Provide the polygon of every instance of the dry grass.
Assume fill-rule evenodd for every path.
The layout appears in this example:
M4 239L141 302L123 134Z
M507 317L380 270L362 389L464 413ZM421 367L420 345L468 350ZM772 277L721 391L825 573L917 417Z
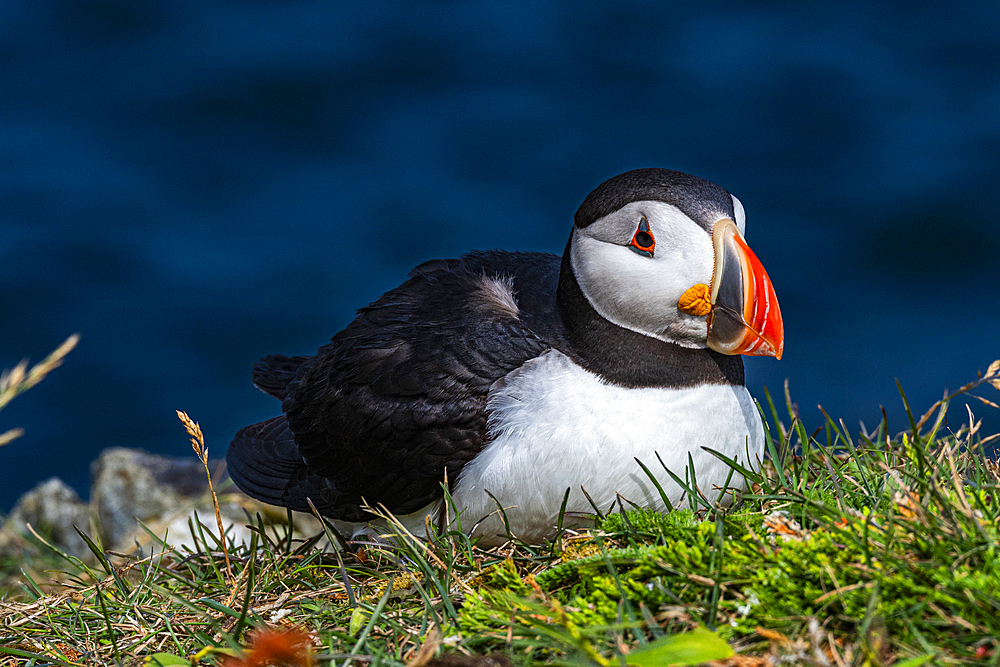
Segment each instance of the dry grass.
M40 362L29 369L27 359L23 360L13 368L5 370L0 374L0 411L14 398L37 384L62 363L67 354L75 347L79 340L79 334L74 334L68 338L55 350ZM23 429L15 428L0 434L0 446L6 445L23 434Z
M199 424L191 419L186 412L176 410L178 417L184 425L189 436L192 447L196 455L201 462L206 472L209 489L213 503L217 520L218 534L223 541L222 550L225 557L226 569L230 579L234 578L228 549L225 543L225 530L217 495L215 491L208 462L209 453Z

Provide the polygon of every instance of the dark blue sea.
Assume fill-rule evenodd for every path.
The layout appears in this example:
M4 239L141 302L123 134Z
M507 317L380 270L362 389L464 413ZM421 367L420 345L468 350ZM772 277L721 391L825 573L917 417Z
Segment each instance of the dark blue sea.
M1000 358L1000 14L994 1L945 3L799 2L583 2L199 0L9 0L0 3L0 368L41 358L74 331L83 337L62 368L0 412L0 432L20 426L27 434L0 450L0 509L42 479L56 474L87 495L90 463L102 448L121 445L174 455L193 455L175 409L185 410L203 426L212 456L221 456L238 427L278 414L278 404L250 385L251 364L266 353L310 354L351 319L353 311L402 281L411 267L425 260L489 247L562 252L576 208L591 189L617 172L660 165L717 181L741 199L748 213L747 239L773 279L786 322L785 358L748 360L748 386L761 399L765 386L778 395L786 378L808 428L823 424L818 404L853 430L877 425L884 405L892 432L907 427L896 378L919 413ZM975 401L970 405L987 430L1000 431L1000 411ZM968 418L957 405L948 419L954 429Z

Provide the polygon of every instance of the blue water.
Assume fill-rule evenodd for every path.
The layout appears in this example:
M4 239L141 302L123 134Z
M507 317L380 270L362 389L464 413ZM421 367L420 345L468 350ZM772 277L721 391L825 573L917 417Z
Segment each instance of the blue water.
M748 241L770 272L786 319L785 359L748 361L748 384L757 397L788 380L807 426L821 425L817 403L855 429L859 419L874 427L885 405L893 431L906 426L894 378L920 411L1000 357L1000 232L996 224L1000 171L1000 13L992 1L940 5L788 2L746 3L363 2L87 0L0 2L0 368L28 356L37 361L74 331L83 339L62 368L0 413L0 431L23 425L26 435L0 451L0 509L47 476L58 475L86 494L90 463L103 447L118 445L189 456L188 440L173 410L184 409L203 425L212 456L221 456L237 427L277 414L277 403L251 387L250 366L267 352L310 353L350 320L353 311L403 280L409 268L426 259L494 247L562 252L576 206L601 181L627 169L652 165L684 170L718 182L742 199L748 213ZM1000 411L973 402L987 429L1000 430ZM951 413L954 428L965 420L964 409Z

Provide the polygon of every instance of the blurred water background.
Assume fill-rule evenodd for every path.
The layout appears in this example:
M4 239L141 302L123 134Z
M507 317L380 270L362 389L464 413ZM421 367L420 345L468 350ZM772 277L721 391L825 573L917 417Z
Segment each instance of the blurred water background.
M1000 231L996 225L1000 175L1000 14L995 3L607 2L156 0L8 0L0 4L0 368L41 358L74 331L83 339L62 368L0 413L0 431L23 425L26 435L0 451L0 510L39 481L56 474L86 494L90 463L101 448L120 444L178 456L192 453L175 408L202 422L212 456L222 456L235 429L278 413L278 404L250 385L250 365L266 353L310 354L351 319L353 311L402 281L411 267L427 259L492 247L562 252L576 207L596 184L627 169L662 165L714 180L741 198L748 212L748 240L772 276L786 321L785 359L748 360L748 387L780 393L785 377L810 429L823 423L817 403L856 430L860 419L873 428L884 404L893 432L906 426L895 377L919 412L1000 357ZM1000 430L998 411L973 401L988 430ZM953 429L967 418L960 407L950 414Z

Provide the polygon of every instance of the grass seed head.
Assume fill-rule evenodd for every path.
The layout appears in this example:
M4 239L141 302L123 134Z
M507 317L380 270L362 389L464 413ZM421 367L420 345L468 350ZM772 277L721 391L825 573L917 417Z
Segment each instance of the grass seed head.
M187 432L190 438L193 449L203 464L207 464L208 455L208 451L200 425L191 419L187 413L183 411L177 410L176 413L184 425Z

